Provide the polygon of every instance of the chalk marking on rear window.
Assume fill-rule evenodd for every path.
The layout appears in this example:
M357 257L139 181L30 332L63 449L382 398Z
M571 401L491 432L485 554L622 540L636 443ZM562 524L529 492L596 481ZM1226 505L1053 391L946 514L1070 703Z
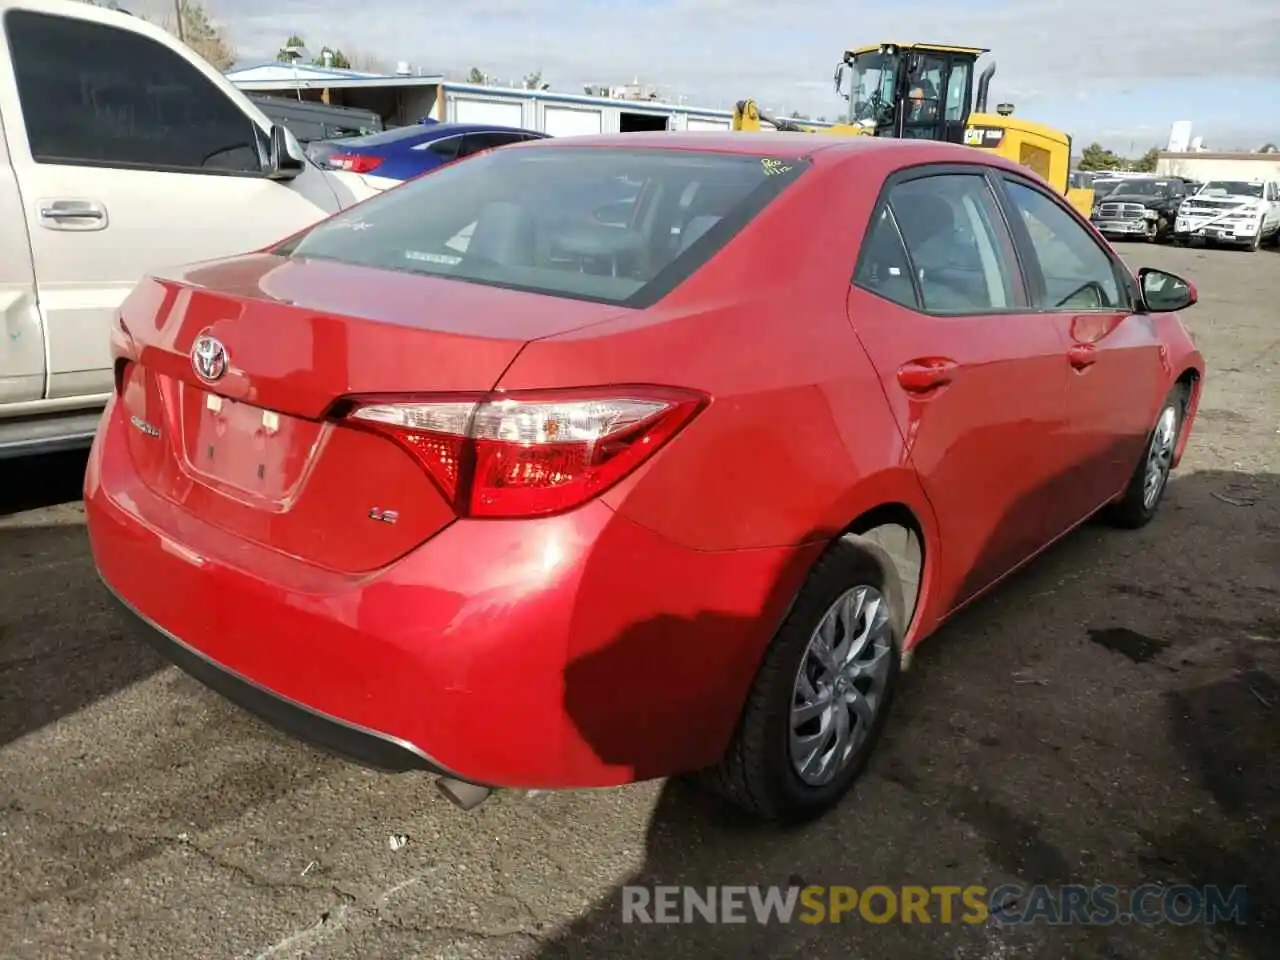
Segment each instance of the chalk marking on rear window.
M769 158L762 158L761 163L763 170L766 175L773 176L785 174L793 169L793 165L786 165L780 160Z
M372 229L374 225L362 220L354 221L334 221L320 225L320 229L336 230L347 229L359 232Z
M423 262L436 263L446 265L456 265L462 262L462 258L454 256L411 250L406 250L403 255L405 259Z

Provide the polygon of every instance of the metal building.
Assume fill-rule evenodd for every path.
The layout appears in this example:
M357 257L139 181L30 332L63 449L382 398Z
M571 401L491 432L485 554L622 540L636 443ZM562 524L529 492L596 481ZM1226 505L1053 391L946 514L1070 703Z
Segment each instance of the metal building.
M673 104L654 100L631 100L453 82L438 76L413 71L404 63L396 74L384 75L328 67L271 62L228 70L227 79L243 90L374 110L388 126L412 124L427 116L442 121L489 123L535 129L554 136L662 130L729 130L732 116L730 111Z
M491 123L535 129L557 137L588 134L666 130L729 130L732 114L728 111L679 105L650 100L635 101L546 91L511 89L464 83L443 82L443 96L433 116L442 121Z

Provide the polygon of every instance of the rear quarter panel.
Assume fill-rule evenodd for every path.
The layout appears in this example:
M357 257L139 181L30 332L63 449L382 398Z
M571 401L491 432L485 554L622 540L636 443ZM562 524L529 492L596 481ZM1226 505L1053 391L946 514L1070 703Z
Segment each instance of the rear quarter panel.
M840 177L838 163L823 163L820 155L814 166L703 267L654 308L527 346L498 384L509 390L611 384L658 384L697 389L712 397L707 409L651 461L603 497L622 516L692 550L721 551L792 545L833 538L863 511L884 502L904 502L921 516L928 510L913 473L905 465L902 437L888 408L880 383L845 316L845 302L861 235L874 201L855 177Z
M405 181L442 165L438 155L426 149L412 149L421 144L404 144L387 148L385 152L369 150L369 154L382 156L385 160L376 172L378 179Z

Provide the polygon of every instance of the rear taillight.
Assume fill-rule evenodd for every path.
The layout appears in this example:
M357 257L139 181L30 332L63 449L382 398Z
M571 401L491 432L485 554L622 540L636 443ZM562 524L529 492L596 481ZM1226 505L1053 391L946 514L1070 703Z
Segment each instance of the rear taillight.
M706 402L701 394L647 387L623 390L502 395L473 398L357 400L345 419L349 425L381 433L396 441L421 464L461 516L488 518L538 517L572 509L601 494L637 468L685 426Z
M380 166L383 161L380 157L334 153L325 158L325 163L331 168L359 174L369 173Z

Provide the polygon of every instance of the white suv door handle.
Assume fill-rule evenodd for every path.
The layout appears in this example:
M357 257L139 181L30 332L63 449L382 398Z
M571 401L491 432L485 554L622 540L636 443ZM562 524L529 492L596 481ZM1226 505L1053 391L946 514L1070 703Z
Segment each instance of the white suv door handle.
M39 200L38 209L40 225L50 229L83 231L105 229L108 223L107 212L104 205L96 201L79 199Z

